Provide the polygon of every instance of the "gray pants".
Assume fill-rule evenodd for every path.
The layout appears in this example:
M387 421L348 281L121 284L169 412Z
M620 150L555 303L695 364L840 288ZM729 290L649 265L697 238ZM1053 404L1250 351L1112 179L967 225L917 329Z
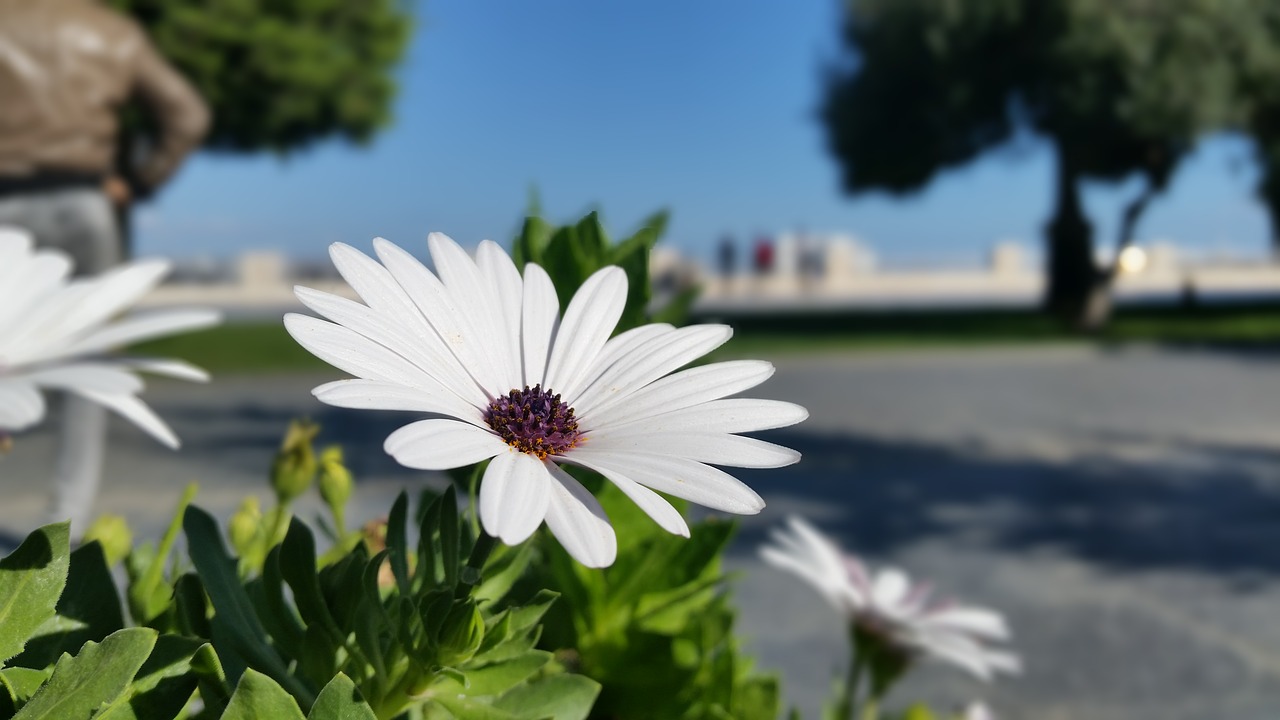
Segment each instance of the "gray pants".
M101 192L91 189L68 189L25 194L0 196L0 224L21 227L32 233L39 247L59 249L72 257L76 275L97 274L122 261L122 244L112 206ZM61 421L48 516L49 521L71 520L73 538L87 530L100 483L106 436L106 409L77 396L63 394Z

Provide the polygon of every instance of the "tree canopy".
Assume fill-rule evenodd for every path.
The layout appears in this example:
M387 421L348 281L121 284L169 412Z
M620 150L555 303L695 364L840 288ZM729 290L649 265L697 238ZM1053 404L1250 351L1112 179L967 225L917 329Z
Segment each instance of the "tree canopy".
M242 152L269 150L285 153L334 136L362 143L389 122L396 86L393 71L406 49L412 25L407 7L399 0L113 0L113 4L134 17L147 29L160 51L191 80L213 109L214 123L205 145L211 149Z
M924 187L942 170L966 163L1022 132L1032 132L1051 142L1058 156L1058 201L1049 227L1049 305L1069 315L1078 314L1100 281L1109 282L1108 274L1095 267L1091 228L1080 207L1078 184L1085 178L1115 180L1139 173L1147 186L1126 211L1120 242L1127 242L1146 203L1166 186L1179 161L1206 132L1242 126L1249 111L1242 92L1242 50L1230 42L1256 21L1256 3L1223 3L1212 0L859 0L847 4L843 32L848 55L830 74L822 118L847 191L857 193L875 189L904 194Z

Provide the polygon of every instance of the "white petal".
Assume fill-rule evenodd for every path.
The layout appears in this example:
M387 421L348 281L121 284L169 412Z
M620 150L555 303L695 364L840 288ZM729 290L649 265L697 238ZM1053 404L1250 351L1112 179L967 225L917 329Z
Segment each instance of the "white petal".
M629 431L607 430L590 432L588 441L595 450L616 450L630 452L649 453L686 458L709 464L749 468L774 468L793 464L801 459L800 453L785 447L755 439L722 433L698 432L646 432L638 430Z
M439 336L445 348L456 357L461 365L490 398L511 390L491 357L496 350L493 340L479 328L472 327L470 313L457 305L457 301L440 280L408 252L390 242L375 240L374 247L379 257L409 297Z
M355 376L416 387L433 382L434 378L395 352L349 328L308 316L290 313L283 318L286 329L301 345L313 354L337 368Z
M843 614L851 614L856 606L849 605L839 583L811 562L809 558L785 551L776 547L766 546L760 549L760 557L768 564L780 570L793 574L816 590L831 607Z
M681 513L661 496L618 472L611 470L601 473L625 494L660 526L672 534L689 537L690 533L687 523Z
M571 404L580 412L587 413L594 409L604 409L618 402L624 402L631 393L701 357L727 341L732 336L732 329L723 325L697 325L676 330L637 348L618 361Z
M422 373L436 381L432 386L445 388L464 402L479 406L487 405L488 400L483 391L449 351L445 349L435 333L421 318L411 326L397 325L394 316L383 314L363 305L341 297L303 287L295 287L295 294L306 306L335 323L366 337L415 365Z
M805 408L788 402L750 398L728 398L716 400L634 421L612 424L607 428L610 432L639 427L656 432L678 432L693 431L739 433L752 432L790 426L807 419L809 414Z
M627 357L637 348L675 331L674 326L660 323L644 325L631 329L609 339L584 377L581 390L584 391L594 383L620 360ZM577 396L569 400L569 404L576 407Z
M546 521L549 529L569 554L580 563L588 567L597 568L607 567L616 560L617 546L616 536L600 503L574 478L551 462L546 464L553 481L552 486L553 496L547 510Z
M488 281L490 293L493 298L499 327L506 332L505 352L510 359L510 364L513 374L509 379L513 388L523 387L524 377L521 338L523 282L519 271L510 257L498 244L485 239L478 247L476 262L482 276Z
M775 371L769 362L748 360L722 362L684 370L658 380L630 395L627 401L602 410L579 415L583 430L603 429L626 422L632 422L715 400L754 387L770 377Z
M88 391L110 394L135 394L143 390L145 384L137 376L126 370L99 363L77 363L79 364L57 365L24 373L22 377L42 387L75 391Z
M141 358L127 357L115 360L120 366L139 371L195 382L208 382L210 378L209 374L202 369L183 361L151 358Z
M101 328L72 343L61 352L66 355L76 355L101 352L112 348L160 337L214 326L221 322L221 314L211 310L188 310L184 311L162 311L140 314Z
M404 466L428 470L443 470L472 464L488 459L506 451L509 446L490 432L460 421L444 419L428 419L412 423L393 432L384 442L384 450Z
M1009 636L1008 626L1001 615L988 609L964 606L952 606L932 611L920 620L922 625L966 633L979 637L995 640L1006 640Z
M68 388L73 392L117 412L159 441L172 449L178 449L180 445L178 438L164 421L157 416L149 407L138 398L129 394L102 393L82 388Z
M333 381L317 387L311 392L317 399L332 406L359 409L425 412L449 415L478 426L484 427L484 415L479 409L462 403L453 395L442 391L363 379Z
M428 235L428 244L432 258L440 278L454 299L456 305L468 318L470 326L481 334L483 346L487 348L489 360L498 374L495 379L500 390L515 388L521 378L515 346L510 346L505 323L500 315L499 301L492 291L492 281L484 276L467 252L445 234L436 232Z
M495 456L486 470L479 492L479 515L485 531L508 545L513 545L523 542L542 524L552 498L552 481L544 462L523 452L509 450Z
M544 386L566 396L573 396L578 393L589 369L616 326L624 309L627 295L627 276L619 267L611 266L602 269L590 276L575 294L567 307L551 351Z
M559 324L559 302L554 285L545 271L537 264L527 264L524 272L521 339L523 357L524 383L527 387L544 383L550 349Z
M151 291L170 270L169 262L158 260L136 262L121 266L100 275L76 280L67 289L69 295L77 298L71 307L61 309L56 317L40 320L41 329L39 333L64 338L79 334L94 325L104 322Z
M0 379L0 429L12 431L22 430L34 425L42 420L46 411L44 399L38 390L29 382L16 378Z
M564 461L583 466L601 473L616 472L653 489L715 509L738 514L757 514L766 504L757 494L742 482L718 469L684 458L637 453L628 453L579 447L573 449L562 457Z

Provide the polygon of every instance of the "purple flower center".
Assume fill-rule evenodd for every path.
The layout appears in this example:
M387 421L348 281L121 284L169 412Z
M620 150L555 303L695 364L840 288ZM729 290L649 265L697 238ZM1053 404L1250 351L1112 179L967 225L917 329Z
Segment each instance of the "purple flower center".
M512 389L507 395L494 398L485 415L486 422L504 441L517 450L543 458L549 455L559 455L578 444L582 438L573 409L561 400L560 396L536 385L531 388L527 386L522 390Z

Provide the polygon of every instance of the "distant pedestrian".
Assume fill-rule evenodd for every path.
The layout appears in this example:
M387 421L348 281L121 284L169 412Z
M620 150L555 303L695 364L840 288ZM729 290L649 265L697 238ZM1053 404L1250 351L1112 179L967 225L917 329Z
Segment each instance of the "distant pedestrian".
M202 140L211 120L204 102L176 70L163 60L137 23L95 0L0 0L0 225L14 225L30 230L38 246L61 249L73 259L76 275L98 274L121 262L124 250L116 213L135 199L154 192ZM105 410L81 397L66 398L58 449L50 517L61 520L72 518L74 533L85 529L101 477L106 427ZM133 99L142 100L157 128L156 143L127 180L115 169L121 146L121 110Z
M736 268L736 246L731 235L726 235L721 238L718 248L718 256L720 273L722 277L728 278L732 277Z
M759 275L765 275L772 271L774 263L774 248L772 240L764 236L760 236L756 241L754 249L754 266L755 272Z

